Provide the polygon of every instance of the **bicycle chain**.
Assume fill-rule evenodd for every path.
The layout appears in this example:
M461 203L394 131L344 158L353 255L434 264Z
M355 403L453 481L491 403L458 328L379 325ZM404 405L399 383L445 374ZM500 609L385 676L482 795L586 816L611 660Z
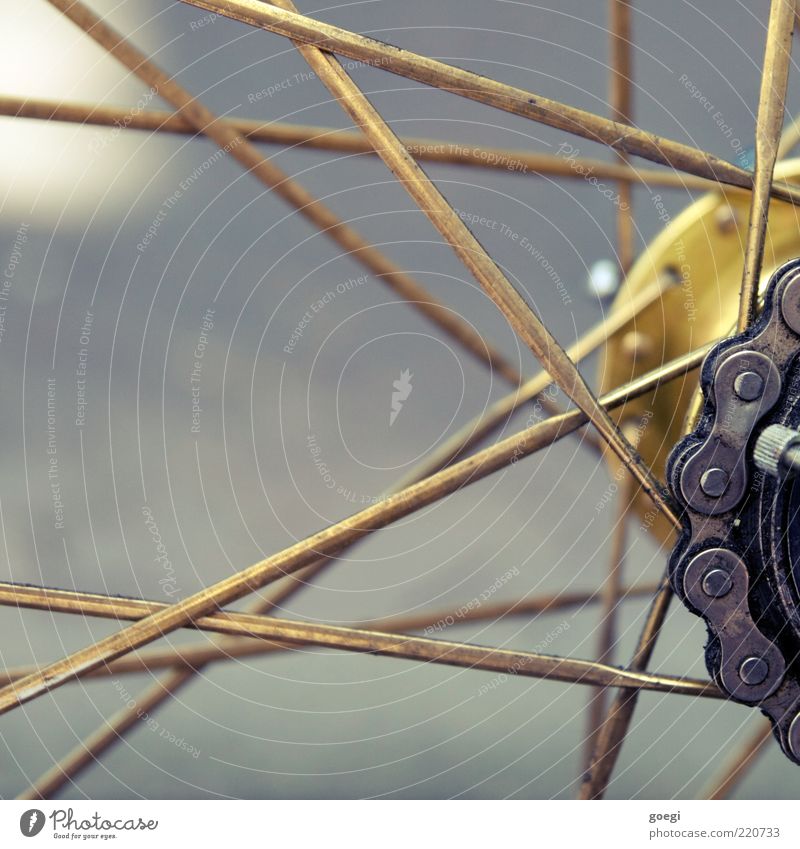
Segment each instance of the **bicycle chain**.
M783 265L770 279L761 316L746 332L717 344L705 359L700 377L704 403L696 428L672 449L666 477L673 495L683 509L684 530L669 560L672 587L688 608L705 620L710 635L705 658L711 676L732 700L758 707L768 716L784 753L800 764L800 683L797 664L800 604L791 585L791 570L785 568L786 532L789 522L782 517L783 484L755 469L752 459L752 446L760 430L769 423L792 421L796 426L800 408L800 372L796 366L800 346L800 259Z

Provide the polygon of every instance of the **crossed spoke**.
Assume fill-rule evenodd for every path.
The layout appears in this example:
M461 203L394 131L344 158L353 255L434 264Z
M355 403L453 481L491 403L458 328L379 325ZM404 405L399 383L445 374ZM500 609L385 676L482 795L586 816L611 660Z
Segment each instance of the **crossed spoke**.
M638 486L677 528L680 524L675 507L608 412L698 368L709 344L597 398L576 365L622 329L675 282L665 275L564 350L421 168L420 162L443 162L564 177L590 174L616 180L626 209L618 210L618 256L624 272L634 259L632 188L636 183L704 189L725 185L752 193L740 302L739 330L755 315L770 198L800 202L800 188L772 178L775 164L800 137L798 123L781 137L795 7L790 0L772 1L756 129L756 164L753 174L703 151L631 127L630 4L625 0L610 0L612 41L611 120L301 15L290 0L186 0L182 2L288 37L353 122L359 132L218 117L81 2L47 0L173 105L175 113L152 110L133 115L113 107L0 97L0 115L103 125L172 133L205 135L468 352L513 385L511 392L463 428L410 472L382 501L174 604L0 583L0 604L132 621L126 628L43 668L9 670L0 679L0 714L77 678L167 668L168 672L137 698L138 710L153 711L207 665L220 660L317 646L587 685L595 688L590 720L590 757L580 797L597 799L605 794L641 690L723 698L714 684L646 671L673 595L665 576L657 586L624 587L621 578L625 507ZM267 616L340 556L370 534L590 425L580 441L599 452L595 431L630 472L607 583L598 593L568 593L485 606L460 621L538 614L571 606L601 602L603 625L596 662L433 639L410 634L453 615L448 610L340 627ZM255 142L379 156L541 363L543 370L529 379L465 321L260 152ZM364 61L384 70L609 146L617 153L613 163L582 157L570 163L551 155L516 150L457 146L437 140L398 137L340 65L334 54ZM22 793L22 798L44 798L56 792L134 726L140 713L127 707L113 716ZM623 600L647 595L653 598L634 656L624 670L610 665L615 608ZM467 452L504 425L515 410L537 397L551 417L474 453ZM768 734L760 726L710 792L715 799L729 792L766 743ZM209 644L137 651L180 627L210 631ZM541 393L553 382L578 406L564 413ZM275 583L243 613L227 613L220 608ZM669 167L671 172L632 167L632 155ZM609 687L619 689L602 723L602 710Z
M785 101L791 57L791 47L796 13L794 0L773 0L770 12L755 135L755 159L754 178L744 262L737 331L741 332L749 326L757 311L760 277L774 169L778 155L785 110Z
M374 65L381 69L588 139L645 159L721 183L748 188L753 187L753 174L711 154L602 117L539 95L343 29L257 0L180 0L190 5L318 47L339 55ZM799 188L777 180L771 188L772 196L796 203L800 197Z
M772 0L762 76L761 95L756 124L756 162L753 191L751 198L749 223L739 307L738 330L746 329L756 310L770 193L773 183L773 173L780 142L795 12L794 0ZM586 773L580 792L581 799L599 799L605 794L634 713L638 694L620 691L611 706L598 737L590 768ZM647 668L673 596L666 571L661 588L654 600L629 668L639 670Z
M572 156L567 160L562 156L519 149L475 146L459 141L404 136L400 139L408 151L420 161L493 170L524 176L544 175L577 180L593 177L637 184L694 190L710 190L718 187L717 180L660 169L634 167L593 158ZM0 95L0 115L36 120L53 121L194 136L198 136L196 127L179 113L155 110L142 110L133 114L130 109L99 104L69 103L58 101ZM216 119L249 140L284 147L300 147L347 154L377 154L362 133L331 128L275 122L264 123L256 120L226 116Z
M323 557L333 556L367 535L421 509L486 476L535 452L589 422L586 414L577 409L547 419L497 443L304 540L160 611L155 612L114 634L16 681L0 690L0 713L4 713L128 653L229 604L288 574L296 572ZM613 409L650 390L663 381L683 374L699 366L711 346L705 346L599 398L599 402L605 409Z

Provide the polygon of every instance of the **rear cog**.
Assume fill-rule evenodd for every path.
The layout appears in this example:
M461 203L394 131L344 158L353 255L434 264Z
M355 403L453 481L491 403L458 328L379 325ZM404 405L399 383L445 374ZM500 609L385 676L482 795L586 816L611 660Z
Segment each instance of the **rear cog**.
M705 657L710 674L729 698L761 709L770 719L782 749L795 763L800 763L800 488L800 359L800 259L781 266L768 283L762 315L745 333L722 341L711 350L703 365L701 379L703 406L693 430L674 447L667 464L667 480L673 495L683 509L684 530L670 558L670 578L675 591L690 610L704 619L710 633Z

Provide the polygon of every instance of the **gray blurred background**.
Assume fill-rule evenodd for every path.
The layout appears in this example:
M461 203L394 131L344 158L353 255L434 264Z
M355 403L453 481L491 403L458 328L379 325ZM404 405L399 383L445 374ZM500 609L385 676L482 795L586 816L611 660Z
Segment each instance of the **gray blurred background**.
M292 332L323 294L365 272L227 157L204 166L216 149L207 140L1 118L0 149L7 167L0 221L3 268L12 269L1 346L1 579L167 600L183 597L358 510L507 388L371 276L325 303L290 346ZM580 775L587 689L519 678L487 690L493 674L312 649L212 665L153 716L181 745L142 724L62 792L63 798L196 797L573 797ZM610 475L577 440L567 440L368 539L288 604L280 615L340 623L469 602L502 581L491 600L595 587L606 571L614 509L596 510ZM324 8L302 3L303 12L602 114L608 114L607 2L374 1ZM705 94L747 147L751 142L769 2L636 0L633 18L636 123L734 160L731 142L678 78L685 73ZM439 165L426 168L457 209L503 224L541 250L563 286L498 226L474 231L566 346L608 309L585 285L590 264L614 257L614 207L592 187L579 182ZM177 3L92 1L92 5L219 114L347 128L349 122L321 85L287 41ZM378 160L265 146L264 152L462 315L528 374L536 363ZM734 705L644 694L609 795L616 798L689 797L699 792L720 757L756 716ZM3 1L2 90L12 94L133 106L148 90L43 1ZM119 686L135 697L152 679L145 674L73 684L0 718L0 795L12 797L124 704ZM552 152L566 139L587 155L609 157L601 147L375 70L359 67L350 73L396 130L404 134ZM597 608L449 628L444 638L585 657L594 653ZM0 609L2 664L47 663L118 627L111 622ZM703 677L703 627L675 604L652 668ZM743 797L797 797L797 773L773 746L738 792ZM630 581L657 578L666 554L634 531L625 568ZM617 656L623 662L632 650L646 605L640 599L623 605ZM636 191L636 220L640 249L662 226L649 195ZM166 201L198 166L203 172L173 205L143 250L136 249ZM392 385L408 369L412 392L390 426ZM55 444L64 521L54 512L48 449ZM85 421L76 426L76 374L85 348ZM205 346L194 418L191 376L199 340ZM688 191L662 191L671 215L693 200ZM206 641L204 636L179 631L162 645ZM168 556L159 561L151 532L156 525ZM527 411L506 423L507 435L525 426ZM791 112L800 110L795 76L789 84ZM255 93L291 80L271 97ZM48 434L48 387L54 393Z

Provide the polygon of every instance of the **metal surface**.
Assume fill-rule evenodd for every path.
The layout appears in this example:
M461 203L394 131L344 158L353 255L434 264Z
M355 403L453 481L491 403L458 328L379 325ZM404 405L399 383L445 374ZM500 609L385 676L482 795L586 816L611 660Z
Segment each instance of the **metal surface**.
M611 146L622 161L617 163L622 198L631 199L629 155L637 155L752 190L743 290L738 312L741 327L748 326L756 309L769 196L798 201L798 189L773 181L788 64L787 0L773 0L758 118L755 175L695 149L625 125L630 113L630 3L611 0L613 121L299 15L290 0L276 0L280 10L246 0L192 3L288 36L366 136L362 140L343 133L332 149L370 151L379 154L559 384L582 410L554 417L439 473L478 439L550 380L545 372L520 387L521 375L463 321L450 321L450 313L327 209L252 148L243 136L270 138L268 131L217 117L81 4L50 0L176 107L178 114L166 117L174 132L201 131L383 279L393 278L396 291L415 305L481 360L495 368L516 387L470 435L415 469L414 485L373 506L172 605L8 585L0 589L10 604L121 618L127 609L136 624L42 669L28 669L8 678L0 696L0 710L8 710L74 678L126 666L132 672L139 658L131 651L181 626L238 634L236 647L258 634L275 652L302 643L584 683L621 689L598 735L582 795L593 798L603 794L642 688L720 697L715 686L646 672L673 593L666 580L659 584L628 670L608 666L614 621L601 641L598 662L401 636L363 627L346 627L221 612L218 608L288 574L312 578L348 547L373 532L546 445L590 421L606 439L649 500L647 522L668 535L678 515L647 466L616 429L606 410L625 403L620 422L629 424L636 396L698 364L696 335L679 333L674 363L653 334L643 333L634 301L652 303L645 287L566 354L466 227L385 122L326 49L365 59L401 75ZM672 481L680 498L699 518L689 531L703 550L683 551L677 590L715 629L710 664L725 690L740 701L768 705L787 753L800 754L800 722L785 638L779 639L759 620L777 610L798 633L800 538L787 518L800 511L800 486L789 494L776 490L782 480L766 480L754 508L755 522L770 525L764 548L780 598L772 605L763 603L764 580L752 569L750 552L702 534L724 527L725 518L747 498L753 483L746 450L785 389L791 346L754 334L716 350L703 375L709 400L693 440L683 445L681 478ZM624 326L623 315L638 323L618 341L623 369L635 365L633 380L622 374L614 391L597 398L572 362ZM130 706L93 734L30 789L33 796L51 792L135 723ZM648 269L651 291L667 278L677 282L684 318L697 311L695 286L709 284L720 298L715 272L697 279L680 241L677 259ZM153 710L193 674L180 652L150 652L154 669L172 665L171 674L142 695L142 704ZM741 220L729 203L743 192L729 190L714 215L718 238L738 237ZM627 270L633 251L633 219L627 208L618 218L620 264ZM800 299L786 283L780 302L784 322L767 329L799 328ZM620 550L613 559L603 605L609 615L619 595ZM706 344L727 332L708 310L702 316ZM314 144L315 128L288 128L282 139ZM228 641L188 653L202 663L217 659ZM667 398L654 423L674 422L676 410ZM289 597L301 583L283 583L271 599ZM141 115L140 127L161 119L150 113ZM790 447L779 456L782 465L791 465ZM653 502L662 509L666 522L651 513Z
M723 183L746 188L753 188L753 174L707 152L702 152L681 143L613 121L542 96L376 40L257 0L180 0L190 5L344 56L371 64L390 72L588 139L604 143L617 150ZM772 180L771 196L796 203L800 197L798 189L779 180Z
M319 560L321 555L330 556L339 552L355 541L458 490L535 451L587 423L588 417L580 411L574 410L548 419L473 455L419 483L409 487L367 509L225 579L178 603L162 609L94 644L0 689L0 712L6 712L78 677L89 673L101 665L197 620L230 602ZM703 348L670 363L598 400L605 407L613 407L671 377L684 374L698 365L707 351Z
M778 424L773 424L763 429L756 440L753 456L755 464L761 471L779 478L800 473L800 457L797 450L800 445L800 431Z
M754 186L750 207L737 321L737 329L740 333L751 324L757 312L760 279L769 211L769 200L785 111L785 101L791 56L792 37L795 19L795 0L772 0L767 35L755 136Z
M696 428L676 446L668 462L668 480L677 499L685 507L684 530L669 562L672 585L685 604L706 622L711 638L705 652L710 674L734 700L760 707L769 717L784 753L799 763L797 714L800 703L800 684L794 664L798 652L797 599L789 582L794 570L786 542L798 533L794 511L787 511L786 476L779 474L782 458L798 435L784 424L800 417L795 362L800 346L800 335L785 319L782 305L800 300L800 259L779 268L769 283L762 315L744 334L724 341L707 356L701 379L704 403ZM718 492L699 492L698 482L711 470L726 473L732 482ZM747 375L756 372L763 382L763 391L750 401L742 400L735 387L755 382ZM753 458L753 444L760 445L757 466Z
M729 510L741 500L748 484L748 465L746 461L745 450L756 425L770 410L779 399L781 388L781 378L775 364L766 356L744 346L742 350L727 351L720 355L715 367L712 387L714 395L714 419L703 442L692 447L690 455L684 457L681 469L680 490L684 502L697 512L707 515L715 515ZM751 369L756 369L765 386L764 392L752 401L742 400L734 389L735 381Z
M651 369L661 359L679 356L688 349L729 335L736 322L748 204L745 197L726 191L707 194L671 221L633 266L614 305L622 305L664 273L676 273L680 281L649 307L641 310L629 327L649 341L638 357L630 357L620 336L607 343L598 370L601 387L604 391ZM693 405L701 400L695 383L677 383L627 405L617 414L617 422L640 421L645 413L653 413L641 435L639 451L656 476L664 477L669 449L681 439ZM795 212L783 204L771 204L762 276L763 284L778 266L800 254L800 233ZM633 504L646 529L665 545L673 543L673 530L655 513L649 500L639 493ZM800 173L800 160L788 160L778 164L775 175L795 181ZM620 473L620 463L609 455L612 476Z
M443 164L454 164L479 169L486 169L532 177L546 175L573 180L584 180L586 175L628 183L687 189L709 190L716 187L717 181L689 174L609 162L597 158L575 157L566 158L536 151L478 146L459 141L403 136L403 144L418 160ZM0 95L0 115L35 120L112 127L124 126L126 130L135 130L195 136L197 131L193 124L179 113L146 109L135 113L125 108L94 103L78 103ZM342 130L326 126L311 126L274 121L267 123L251 119L227 116L218 118L218 123L225 125L251 141L289 147L295 146L324 151L376 155L373 148L362 133Z

